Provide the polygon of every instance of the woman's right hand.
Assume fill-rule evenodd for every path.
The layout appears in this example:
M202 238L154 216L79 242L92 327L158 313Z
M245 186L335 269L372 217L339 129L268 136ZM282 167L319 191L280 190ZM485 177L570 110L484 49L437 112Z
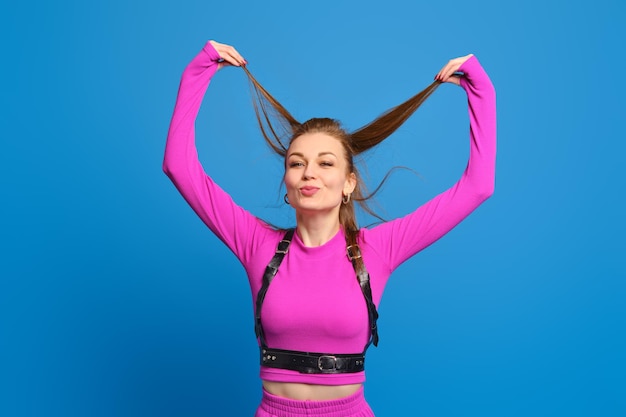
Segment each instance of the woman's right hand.
M217 52L220 56L221 60L218 65L218 70L226 66L232 65L233 66L239 66L246 65L247 61L243 58L235 48L229 45L219 43L215 41L211 40L209 42Z
M473 54L468 54L468 55L450 60L439 72L435 77L435 79L442 83L446 82L455 84L460 86L460 76L456 74L458 70L467 60L473 56Z

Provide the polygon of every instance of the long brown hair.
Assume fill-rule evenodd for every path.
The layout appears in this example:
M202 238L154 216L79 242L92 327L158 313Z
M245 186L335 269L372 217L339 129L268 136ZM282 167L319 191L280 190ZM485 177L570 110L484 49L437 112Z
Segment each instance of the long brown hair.
M273 151L284 158L290 144L293 140L306 133L323 133L336 138L342 143L348 164L349 172L354 173L357 180L357 184L348 203L340 205L339 220L344 230L347 246L356 245L359 231L354 206L355 200L365 212L377 218L382 220L369 206L367 202L378 190L380 186L373 192L368 194L354 163L354 157L374 147L387 138L403 124L435 90L441 83L437 81L433 82L425 89L397 106L390 109L371 122L351 133L345 130L337 120L326 118L314 118L302 123L295 119L254 77L244 65L243 69L249 78L255 113L263 136L267 143ZM358 258L357 262L361 264L362 260Z

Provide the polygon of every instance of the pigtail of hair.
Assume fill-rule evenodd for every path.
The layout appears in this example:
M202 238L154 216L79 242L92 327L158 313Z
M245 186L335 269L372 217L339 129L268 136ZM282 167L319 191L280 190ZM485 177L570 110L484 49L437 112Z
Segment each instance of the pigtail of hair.
M367 151L380 143L387 138L399 128L421 105L437 88L442 83L436 80L425 89L399 105L387 111L370 123L351 133L352 141L352 145L355 155Z
M267 143L274 152L283 157L285 156L291 139L295 130L299 128L300 124L282 104L281 104L259 83L245 66L242 66L249 80L255 114L262 134Z

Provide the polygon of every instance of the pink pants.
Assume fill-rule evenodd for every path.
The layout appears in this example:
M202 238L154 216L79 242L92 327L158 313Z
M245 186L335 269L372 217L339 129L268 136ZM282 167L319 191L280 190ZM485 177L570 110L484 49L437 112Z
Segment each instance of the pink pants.
M288 399L276 396L264 390L262 400L260 405L256 412L255 417L300 417L307 416L330 417L375 417L364 397L363 386L359 391L347 397L334 400L322 401L312 401L308 400L304 401Z

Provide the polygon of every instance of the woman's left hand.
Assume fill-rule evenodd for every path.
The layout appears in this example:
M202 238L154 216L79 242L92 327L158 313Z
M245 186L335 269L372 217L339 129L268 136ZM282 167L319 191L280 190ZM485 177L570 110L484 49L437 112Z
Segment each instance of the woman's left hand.
M213 40L208 41L213 47L218 54L221 59L218 65L218 70L226 66L242 66L247 64L247 62L239 53L235 48L229 45L225 44L219 43Z
M460 86L460 76L455 74L464 62L466 62L474 54L469 54L465 56L452 59L441 69L434 79L439 81L443 83L447 82L455 84Z

